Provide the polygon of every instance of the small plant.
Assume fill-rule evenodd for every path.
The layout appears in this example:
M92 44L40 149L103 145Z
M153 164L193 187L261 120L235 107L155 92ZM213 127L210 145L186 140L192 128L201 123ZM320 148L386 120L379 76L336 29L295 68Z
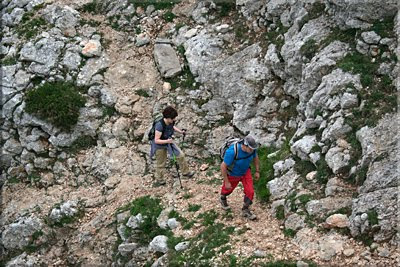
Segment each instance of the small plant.
M312 196L309 194L302 194L304 195L301 195L298 197L297 198L300 202L303 206L304 205L311 200L312 200Z
M394 21L395 21L394 17L386 17L386 18L380 21L375 22L371 28L371 30L375 32L380 36L383 38L390 38L394 37Z
M328 180L332 175L332 171L331 170L327 164L324 157L321 157L319 161L317 163L317 169L316 167L317 173L316 178L319 183L322 184L326 184Z
M93 1L82 6L81 11L84 12L94 14L100 14L102 11L102 5L101 1L95 0L93 0Z
M150 97L150 96L146 90L144 89L139 89L135 91L136 94L143 97Z
M346 30L341 30L341 29L337 27L331 29L331 33L320 43L321 48L328 46L331 43L335 41L340 41L346 43L348 43L351 47L355 48L356 46L356 38L359 34L358 30L353 28Z
M264 164L260 164L260 179L254 181L254 189L256 193L257 198L258 198L263 202L269 202L270 192L266 184L274 178L274 172L273 165L277 162L281 160L285 160L290 154L290 148L289 141L286 141L282 146L280 150L276 153L274 157L269 157L267 156L277 150L274 148L261 147L261 148L257 150L259 160ZM254 166L252 166L252 170L255 170ZM287 140L291 140L288 137Z
M1 62L1 65L4 66L15 65L17 63L17 59L14 57L8 57L4 58Z
M284 229L283 232L285 236L293 238L294 236L295 238L296 232L296 231L292 229Z
M153 5L156 11L157 10L172 9L174 6L176 4L182 1L180 0L171 0L167 1L149 0L128 0L128 2L135 5L135 6L139 6L143 8L144 9L146 9L148 6Z
M40 16L34 17L34 15L33 11L31 12L26 12L23 16L21 20L21 22L18 26L16 30L19 36L23 36L27 39L31 39L37 35L47 26L47 22Z
M174 218L178 221L182 223L186 223L187 221L187 219L181 216L176 210L173 210L169 213L168 218Z
M17 184L21 182L22 181L15 176L11 176L11 177L7 179L7 182L10 184Z
M342 59L338 61L337 66L345 71L351 72L355 74L360 74L361 78L361 84L365 87L370 86L374 81L374 76L379 66L378 64L371 62L371 59L367 56L361 54L357 52L352 53L347 55Z
M188 211L190 212L194 212L198 211L201 207L201 205L195 204L189 204L189 206Z
M201 219L202 219L202 224L205 226L213 225L215 221L218 217L218 214L214 211L216 210L210 210L206 212L199 215L198 218Z
M313 39L309 39L309 40L305 42L303 46L300 48L300 52L308 59L311 60L314 56L318 50L318 47L315 40Z
M288 30L290 28L283 26L283 24L279 21L275 30L271 30L266 33L266 41L267 39L268 43L272 43L276 45L277 47L277 49L279 52L284 44L284 35Z
M193 194L189 193L185 193L183 196L183 200L184 198L185 200L193 197Z
M285 218L284 210L284 206L282 205L281 205L276 208L276 212L275 215L277 219L282 220Z
M189 67L185 64L185 65L182 72L179 76L171 78L167 78L166 81L170 83L172 89L176 89L176 88L180 87L188 89L196 89L199 87L199 83L197 83L194 76L191 72Z
M371 225L369 226L378 225L379 221L378 218L378 214L375 210L371 210L367 212L369 225Z
M212 260L217 254L230 249L225 245L230 241L230 236L234 231L234 227L226 227L220 223L213 223L208 225L207 225L205 229L197 236L191 240L189 248L183 252L173 252L169 254L169 266L181 266L185 265L192 266L212 266Z
M163 208L160 203L159 199L152 198L149 196L145 196L136 199L132 201L129 205L130 214L134 216L140 213L142 215L143 219L138 228L140 230L138 233L138 239L141 244L148 244L155 236L160 235L170 235L167 230L160 228L157 223L157 219L161 212Z
M114 107L104 106L102 110L103 110L103 118L107 117L111 117L112 116L116 113L117 113L117 111Z
M79 109L84 106L86 100L80 93L78 88L71 83L59 82L50 83L48 82L37 88L30 90L26 95L26 106L25 108L28 113L35 115L42 119L47 121L60 128L68 131L72 129L78 121L79 113Z
M185 230L191 229L196 222L197 221L193 220L191 221L190 221L185 224L184 224L182 228Z
M228 16L231 11L235 10L236 6L235 1L217 1L219 0L215 1L217 6L218 14L221 18L222 17Z
M176 16L175 14L170 11L168 11L164 13L163 16L162 16L165 21L169 22L173 22L173 21Z
M294 167L295 167L296 172L300 174L302 177L306 177L307 174L315 170L316 169L314 165L314 164L309 161L305 160L301 160L300 158L296 157L295 158L296 163Z
M74 141L69 149L69 152L73 154L74 154L82 150L87 149L91 147L96 145L97 143L96 139L90 136L85 135L79 137Z

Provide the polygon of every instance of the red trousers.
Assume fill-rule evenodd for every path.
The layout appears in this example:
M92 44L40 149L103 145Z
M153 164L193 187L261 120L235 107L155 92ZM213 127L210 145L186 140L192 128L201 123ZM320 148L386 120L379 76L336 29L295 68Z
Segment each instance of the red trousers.
M232 193L234 189L235 189L239 182L242 182L244 189L245 198L244 196L244 202L249 205L253 203L252 202L254 195L253 181L250 169L248 169L246 173L242 176L232 176L228 175L228 179L231 184L231 189L226 189L224 180L221 190L221 195L225 195L226 196Z

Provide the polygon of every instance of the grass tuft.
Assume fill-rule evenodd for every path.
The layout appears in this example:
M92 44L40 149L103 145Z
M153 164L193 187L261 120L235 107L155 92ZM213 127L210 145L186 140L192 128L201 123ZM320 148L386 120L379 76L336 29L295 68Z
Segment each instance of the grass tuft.
M84 107L86 101L85 97L81 95L79 91L80 89L71 83L59 82L50 83L48 82L39 87L31 90L26 95L26 112L27 112L49 122L60 129L70 131L76 124L78 120L80 108Z

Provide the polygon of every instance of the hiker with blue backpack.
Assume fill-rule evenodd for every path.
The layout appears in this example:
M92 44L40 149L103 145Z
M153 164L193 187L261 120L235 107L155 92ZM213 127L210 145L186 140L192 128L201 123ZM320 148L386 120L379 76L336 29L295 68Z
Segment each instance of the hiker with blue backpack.
M250 168L250 165L253 160L255 168L255 178L257 181L260 177L260 172L259 159L257 155L257 151L258 145L252 136L248 135L244 139L240 140L234 139L226 143L227 145L221 149L223 156L223 161L220 166L223 178L223 184L221 189L220 202L224 210L228 210L230 208L227 202L227 196L233 192L240 181L243 185L244 189L244 203L242 209L242 215L251 220L256 220L256 215L251 212L249 208L253 201L254 193L253 180Z
M155 154L156 162L155 185L165 185L166 181L164 177L165 170L165 166L167 161L167 153L176 160L184 176L189 178L193 176L194 172L189 170L188 164L184 154L181 150L176 144L173 139L174 132L176 131L184 135L185 135L186 131L182 130L175 126L175 120L178 115L176 109L171 106L167 106L163 111L163 117L160 119L155 121L152 128L149 133L149 139L151 142L151 149L150 156L152 159Z

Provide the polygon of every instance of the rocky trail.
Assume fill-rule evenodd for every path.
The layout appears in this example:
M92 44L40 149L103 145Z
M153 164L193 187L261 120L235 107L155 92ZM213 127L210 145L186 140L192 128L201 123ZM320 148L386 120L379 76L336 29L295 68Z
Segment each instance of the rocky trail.
M394 0L377 5L372 1L275 1L241 0L231 4L190 0L150 5L127 0L107 1L79 0L45 1L5 0L2 11L4 26L1 43L2 67L1 167L0 266L292 266L398 266L400 262L398 222L398 166L400 162L398 141L398 120L399 64L395 59L400 53L400 13L393 12ZM263 197L256 194L252 208L258 219L251 222L241 216L243 189L240 184L228 199L231 210L225 211L220 207L219 198L222 179L216 154L225 137L251 132L263 146L259 151L264 166ZM179 184L174 166L169 162L165 186L154 186L154 162L150 159L147 132L153 117L168 104L178 108L178 127L189 129L186 140L177 139L196 174L192 179L182 179L183 189ZM28 92L48 82L67 81L86 89L80 92L87 100L79 110L76 125L66 132L24 110Z

